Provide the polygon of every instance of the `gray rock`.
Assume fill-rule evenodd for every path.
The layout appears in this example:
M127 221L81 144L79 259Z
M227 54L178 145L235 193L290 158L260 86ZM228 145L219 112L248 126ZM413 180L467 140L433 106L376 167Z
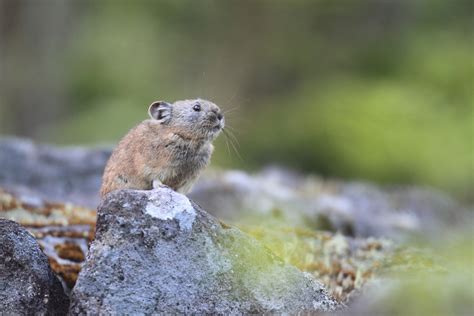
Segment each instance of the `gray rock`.
M101 176L107 160L111 152L109 149L80 147L71 147L61 148L53 146L36 144L29 140L14 138L0 139L0 185L9 189L25 200L32 200L35 204L38 199L61 202L70 202L95 208L99 201L98 189L101 183Z
M283 221L291 225L342 232L346 235L358 237L388 237L397 240L404 240L414 235L435 241L442 236L438 232L470 230L474 219L474 212L458 203L442 192L430 189L411 186L395 187L383 187L364 182L321 180L319 177L302 175L279 167L269 167L257 173L251 174L241 171L207 171L197 183L189 196L215 216L231 221L242 221L248 214L251 222L258 220L255 215L259 215L261 221L266 221L274 214L281 215ZM61 148L54 146L36 144L28 140L15 138L6 138L0 141L0 186L6 188L22 200L32 205L40 205L45 200L49 202L70 202L95 209L99 201L99 191L102 173L111 150L102 148L72 147Z
M271 167L254 174L250 174L240 171L210 172L197 182L189 196L214 215L227 220L245 222L246 217L251 222L261 219L278 216L282 222L292 225L341 232L346 235L358 237L387 237L397 240L404 240L412 236L422 237L435 241L442 236L439 232L457 231L461 229L472 229L473 213L442 192L431 189L410 186L400 187L381 187L365 182L324 181L314 176L304 176L281 168ZM225 208L219 207L226 204Z
M123 190L110 194L99 207L96 236L72 294L71 314L96 313L115 314L157 313L170 314L229 314L317 312L334 310L337 304L326 292L322 285L310 276L283 262L254 239L218 221L184 196L167 188L163 187L150 191Z
M12 221L0 219L0 314L18 314L23 315L42 314L63 315L67 313L69 303L69 299L64 293L61 283L56 277L50 268L47 257L42 252L34 237L18 224Z

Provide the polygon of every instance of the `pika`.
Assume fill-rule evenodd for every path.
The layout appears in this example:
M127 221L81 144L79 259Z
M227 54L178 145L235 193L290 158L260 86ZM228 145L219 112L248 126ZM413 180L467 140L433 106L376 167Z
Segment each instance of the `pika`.
M155 101L149 107L148 113L151 118L143 121L125 135L113 152L107 163L104 171L100 193L102 198L108 193L120 189L134 189L149 190L162 184L167 186L178 192L185 194L189 191L202 170L209 164L214 147L212 143L223 129L225 125L225 119L219 107L210 101L200 99L176 101L172 104L162 101Z

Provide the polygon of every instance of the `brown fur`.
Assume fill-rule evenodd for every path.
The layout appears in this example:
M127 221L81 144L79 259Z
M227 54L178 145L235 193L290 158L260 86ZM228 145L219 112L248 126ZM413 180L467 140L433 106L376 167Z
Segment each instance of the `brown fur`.
M179 192L186 193L204 168L208 165L213 149L212 142L217 136L224 125L224 120L218 107L209 101L199 100L177 101L172 105L160 101L152 104L149 111L152 118L144 121L130 131L119 143L113 152L105 168L101 190L101 197L112 191L128 188L148 190L153 188L153 182L162 183ZM195 104L199 104L202 109L198 112L192 109ZM156 111L163 109L159 116Z

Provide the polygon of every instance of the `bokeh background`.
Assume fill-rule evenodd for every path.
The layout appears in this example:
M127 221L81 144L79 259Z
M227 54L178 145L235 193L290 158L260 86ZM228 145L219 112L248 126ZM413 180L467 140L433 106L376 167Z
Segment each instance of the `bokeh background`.
M64 144L111 144L119 140L127 130L145 118L148 105L155 99L169 100L199 97L213 100L228 112L227 119L240 145L236 144L240 156L220 137L213 163L215 167L254 169L270 164L279 164L329 177L366 179L383 183L428 185L442 189L465 201L473 201L474 157L474 112L473 5L471 0L358 0L233 1L31 0L0 0L0 134L24 136L40 141Z

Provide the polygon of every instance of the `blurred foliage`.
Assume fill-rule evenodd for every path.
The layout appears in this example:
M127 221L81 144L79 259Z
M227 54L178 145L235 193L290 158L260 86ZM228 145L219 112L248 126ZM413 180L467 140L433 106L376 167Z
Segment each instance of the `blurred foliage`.
M365 178L383 182L427 184L449 190L460 197L471 198L474 175L474 114L473 10L471 1L463 0L446 1L442 0L398 1L382 0L346 1L269 1L158 1L105 0L101 1L66 1L72 8L64 28L70 30L62 50L56 50L55 64L61 69L59 79L64 88L64 103L53 121L41 123L32 120L21 130L14 127L31 118L12 108L18 98L8 98L8 86L25 82L15 70L7 74L2 84L7 95L0 104L1 132L22 134L42 140L67 144L115 142L130 128L146 117L146 107L155 99L172 100L199 97L212 99L228 111L227 120L239 140L241 160L226 144L224 137L219 138L214 164L226 167L256 168L267 163L279 163L328 176ZM27 8L41 3L56 7L59 1L22 1ZM49 106L47 97L34 108L45 109ZM24 58L36 61L34 48ZM36 16L40 22L48 16Z
M474 291L473 250L472 235L461 235L435 249L437 261L441 264L444 269L439 271L422 268L410 268L397 271L398 260L392 267L395 271L392 276L399 279L388 293L377 304L375 308L375 314L394 315L471 315L474 308ZM401 259L409 265L420 260L419 256L406 256Z
M459 232L446 238L443 244L435 246L421 242L413 242L409 245L397 245L387 239L353 239L337 234L310 231L300 228L266 225L265 228L253 226L243 226L242 229L256 238L284 260L314 275L325 284L329 291L338 299L350 305L347 315L470 315L474 307L474 282L472 233L466 232ZM364 297L359 301L359 294Z

